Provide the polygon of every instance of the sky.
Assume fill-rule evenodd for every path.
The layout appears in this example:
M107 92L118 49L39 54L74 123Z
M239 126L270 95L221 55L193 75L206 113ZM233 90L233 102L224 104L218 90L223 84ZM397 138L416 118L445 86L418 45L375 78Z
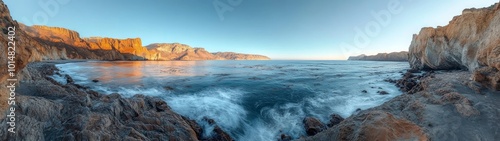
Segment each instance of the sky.
M251 0L84 0L4 0L10 10L12 17L16 20L28 25L42 25L62 27L77 31L81 37L90 37L94 36L118 38L122 39L140 37L144 46L153 43L181 43L196 47L202 47L211 52L226 51L266 55L275 60L341 60L353 55L366 54L370 55L383 52L407 51L413 35L418 33L422 27L433 27L446 25L454 16L460 15L463 9L487 7L499 1L499 0L400 0Z

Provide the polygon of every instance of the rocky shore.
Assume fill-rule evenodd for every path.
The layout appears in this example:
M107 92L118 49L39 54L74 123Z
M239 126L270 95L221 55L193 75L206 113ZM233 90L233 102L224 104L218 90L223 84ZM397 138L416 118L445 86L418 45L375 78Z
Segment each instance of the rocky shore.
M456 70L458 71L437 71L420 74L407 72L404 77L396 82L398 86L401 86L402 90L407 89L405 93L379 106L369 109L364 109L357 113L347 118L338 124L319 133L313 136L302 138L297 140L315 141L322 140L414 140L422 141L427 140L494 140L500 138L500 123L496 122L500 119L500 105L498 102L500 99L500 92L494 91L482 86L477 82L470 80L470 72ZM418 82L414 85L410 83Z
M498 56L500 56L500 4L497 3L489 7L477 9L465 9L462 15L454 17L448 26L433 28L423 28L418 35L413 35L413 40L409 48L409 63L412 69L404 74L400 80L385 80L393 83L402 89L403 94L379 106L369 109L363 109L357 113L347 118L338 124L314 135L297 139L302 141L339 140L413 140L421 141L430 140L446 141L451 140L498 140L500 136L500 106L498 102L500 98L500 72L500 68ZM353 60L359 60L367 56L349 58Z
M73 83L72 79L69 75L63 76L67 82L66 84L60 84L50 77L55 74L58 75L58 71L53 62L41 62L37 63L30 63L19 75L23 78L19 85L16 98L18 104L14 107L17 109L16 113L17 123L16 134L7 133L9 124L0 124L0 140L173 140L181 141L186 140L214 140L231 141L231 137L223 131L213 122L207 119L208 126L214 126L213 131L204 131L201 126L194 121L173 112L165 101L159 98L146 96L139 94L129 98L124 98L117 94L104 95ZM211 136L203 136L204 132L211 132ZM2 119L1 122L6 123L6 119Z

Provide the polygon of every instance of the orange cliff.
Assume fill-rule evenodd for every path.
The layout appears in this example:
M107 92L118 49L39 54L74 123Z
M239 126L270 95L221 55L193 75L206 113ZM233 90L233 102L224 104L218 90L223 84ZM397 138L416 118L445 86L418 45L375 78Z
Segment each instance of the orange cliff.
M32 26L27 26L20 24L22 30L26 31L27 34L41 42L59 47L63 46L67 49L69 48L71 51L68 56L60 57L62 59L87 59L110 60L269 60L268 57L260 55L257 58L256 55L234 53L237 54L227 58L222 56L208 52L203 48L194 48L187 45L176 43L156 43L144 47L140 38L116 39L113 38L99 37L81 38L78 32L64 28L43 26L38 25ZM57 59L59 58L43 57L47 59Z
M500 90L500 4L497 3L489 7L477 9L467 9L463 10L462 15L456 16L445 26L439 26L435 28L428 27L422 28L419 34L415 34L409 48L409 60L410 66L414 69L443 70L452 69L465 69L473 72L472 79L496 90Z

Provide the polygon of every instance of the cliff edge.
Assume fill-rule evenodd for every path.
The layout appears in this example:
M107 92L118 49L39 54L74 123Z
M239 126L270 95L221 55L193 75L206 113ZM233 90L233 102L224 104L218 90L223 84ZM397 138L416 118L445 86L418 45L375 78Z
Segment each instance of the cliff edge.
M465 9L461 15L453 18L446 26L434 28L427 27L422 29L418 34L414 35L409 50L409 61L410 65L413 69L434 70L439 70L462 69L474 72L473 79L486 85L496 90L500 90L500 74L498 71L500 68L500 8L498 3L489 7L477 9Z

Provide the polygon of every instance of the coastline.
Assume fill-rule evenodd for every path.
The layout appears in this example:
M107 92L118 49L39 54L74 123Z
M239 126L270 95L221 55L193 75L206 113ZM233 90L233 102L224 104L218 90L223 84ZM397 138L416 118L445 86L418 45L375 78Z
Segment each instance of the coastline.
M104 95L79 85L72 82L72 78L68 75L64 76L68 83L63 85L48 77L59 72L55 64L86 61L89 60L59 60L55 61L30 62L19 74L22 78L17 88L17 103L16 107L17 129L18 133L14 134L7 133L8 124L0 125L0 134L5 135L0 140L69 140L73 139L80 140L147 140L152 138L164 140L232 140L230 136L223 131L214 123L209 123L209 126L213 126L212 136L208 137L203 137L204 131L198 123L172 111L166 102L159 98L147 96L139 94L129 98L124 98L117 94ZM7 118L0 121L6 122Z
M416 75L409 73L405 74L400 81L398 79L399 86L406 86L408 82L413 81L417 82L409 90L387 102L379 106L370 109L362 110L358 113L350 116L340 123L313 136L298 139L298 141L333 140L416 140L420 141L431 140L478 140L482 139L493 140L500 138L499 130L500 110L496 108L500 106L497 101L500 100L500 92L493 91L470 79L469 77L471 73L467 71L454 70L452 71L439 71L424 73L421 75Z
M144 140L152 137L156 138L184 140L234 140L210 119L205 120L215 127L213 131L216 135L209 139L203 136L203 125L180 115L172 111L166 102L159 98L146 96L139 94L129 98L123 98L118 94L100 94L77 84L71 83L71 76L64 76L69 83L62 85L48 76L58 73L55 64L90 61L88 60L49 60L29 63L19 75L23 77L18 88L18 103L16 115L19 119L18 131L25 131L12 136L7 136L2 139L43 139L47 140L73 138L78 138L82 139L97 136L101 137L96 139L134 139ZM471 72L465 71L435 71L422 73L405 73L400 80L391 80L403 90L402 94L378 106L368 109L363 109L343 120L335 119L335 123L319 123L325 128L308 137L302 137L295 140L365 140L369 139L394 140L451 140L464 139L473 140L478 138L489 139L500 138L496 127L500 127L500 123L492 122L500 120L500 110L496 109L500 104L494 103L500 99L500 92L492 91L469 79ZM116 135L126 129L129 134L124 136ZM283 134L281 140L291 140L290 136ZM0 125L3 132L7 131L7 125ZM184 134L170 135L175 132ZM476 128L480 124L482 128ZM32 127L26 125L37 125Z

